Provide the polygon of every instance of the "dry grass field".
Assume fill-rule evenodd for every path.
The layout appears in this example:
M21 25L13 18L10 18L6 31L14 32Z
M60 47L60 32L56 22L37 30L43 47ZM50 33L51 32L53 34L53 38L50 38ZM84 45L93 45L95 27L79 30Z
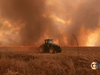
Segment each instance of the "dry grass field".
M13 48L1 47L0 50L0 75L100 75L100 68L97 70L92 70L90 66L93 61L95 61L99 63L100 65L100 48L98 47L99 48L92 47L88 48L90 47L81 47L80 46L79 51L78 53L78 48L76 47L63 47L62 49L62 53L51 54L47 53L37 53L36 48L31 48L31 49L27 47L26 49L26 47L22 47L18 48L19 47Z

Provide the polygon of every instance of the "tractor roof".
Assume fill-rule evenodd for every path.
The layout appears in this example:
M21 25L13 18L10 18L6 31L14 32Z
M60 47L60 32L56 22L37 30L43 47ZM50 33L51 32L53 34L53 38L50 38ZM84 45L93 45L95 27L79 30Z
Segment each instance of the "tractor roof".
M45 39L45 41L49 41L54 39Z

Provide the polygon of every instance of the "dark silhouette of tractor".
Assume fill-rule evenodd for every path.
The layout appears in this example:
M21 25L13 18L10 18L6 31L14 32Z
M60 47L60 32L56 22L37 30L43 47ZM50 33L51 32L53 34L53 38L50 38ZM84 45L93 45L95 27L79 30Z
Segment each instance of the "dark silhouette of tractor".
M61 47L60 46L53 43L53 39L45 39L45 43L40 46L39 49L40 54L41 53L45 52L54 53L60 53L61 51Z

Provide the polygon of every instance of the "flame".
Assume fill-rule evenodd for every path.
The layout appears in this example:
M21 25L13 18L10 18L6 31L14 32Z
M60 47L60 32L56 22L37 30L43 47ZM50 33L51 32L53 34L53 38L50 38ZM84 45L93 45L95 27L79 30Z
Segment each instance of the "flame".
M78 38L82 38L78 40L82 42L79 43L83 46L83 45L88 46L96 46L96 44L98 40L100 29L98 29L94 32L90 31L92 30L87 30L87 32L83 26L82 29L80 31L81 36ZM0 38L1 36L0 40L1 40L6 43L3 44L8 43L9 43L11 42L6 39L9 38L4 36L9 35L10 35L10 38L12 38L16 39L16 37L18 34L20 30L20 28L24 26L25 25L19 26L21 27L16 27L16 28L11 24L7 21L6 20L1 28L0 33ZM60 34L62 34L61 38L54 38L54 43L57 44L64 46L67 45L67 38L65 32L63 30L59 30L60 32ZM37 43L36 43L38 46L40 42L42 44L44 41L44 39L48 38L46 39L50 38L49 35L46 34L49 34L49 29L46 28L44 35L42 36L41 37ZM52 17L57 21L58 21L62 23L71 23L71 21L65 21L55 16ZM11 27L11 29L7 29L6 31L3 30L5 26ZM11 33L16 32L16 35ZM19 46L22 47L27 47L25 46ZM11 47L10 45L9 47ZM63 42L60 42L61 41Z
M89 34L89 37L88 35L86 46L96 46L97 41L98 41L100 29L98 29L94 32ZM91 31L90 30L90 32L91 32Z
M60 5L59 4L64 0L47 0L47 3L46 3L48 6L46 8L50 6L51 5L55 6L54 7L53 10L56 10L57 9L57 11L55 12L52 11L52 9L53 8L47 9L49 10L51 9L50 13L48 15L48 13L46 14L47 11L42 15L44 18L49 17L53 19L56 24L57 22L57 24L59 27L59 31L61 35L61 37L59 38L54 38L54 43L62 45L67 45L67 41L69 38L68 39L65 33L66 33L65 31L67 27L67 25L70 25L71 23L71 19L65 20L64 17L67 16L63 14L63 17L61 11L62 12L64 12L62 8L62 10L59 10L57 8L58 7L59 7L63 6L64 8L65 4L64 6L62 5L58 6ZM3 25L0 30L0 41L3 41L5 45L5 43L10 43L10 40L9 42L8 38L13 39L16 41L16 39L20 39L16 36L20 36L18 35L19 33L22 26L23 28L24 24L21 26L21 25L19 26L18 24L18 27L16 27L8 21L5 21L3 24ZM85 31L85 30L84 26L80 31L80 35L82 36L79 36L79 40L78 38L80 44L82 45L89 46L96 46L97 40L98 42L99 35L99 31L100 29L98 29L94 32L90 31L92 30ZM44 39L52 38L48 35L49 33L49 29L46 29L42 36L41 36L39 40L37 40L36 44L43 43L44 41ZM62 18L56 15L59 14L62 16ZM25 46L19 46L22 47L27 47ZM77 4L74 6L77 7ZM78 0L76 1L80 2ZM56 12L58 14L55 14ZM65 8L64 10L66 11ZM61 3L63 4L63 2ZM70 1L69 3L71 3ZM16 22L15 24L17 24ZM11 47L10 45L9 47ZM65 0L64 1L65 3Z
M97 42L99 39L100 29L98 28L94 31L88 29L87 31L84 26L85 25L83 25L79 32L80 32L79 35L80 35L78 39L79 45L80 46L97 46Z

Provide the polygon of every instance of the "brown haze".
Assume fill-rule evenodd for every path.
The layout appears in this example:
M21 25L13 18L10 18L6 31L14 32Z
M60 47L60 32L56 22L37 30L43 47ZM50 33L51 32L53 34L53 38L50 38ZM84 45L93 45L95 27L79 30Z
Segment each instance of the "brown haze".
M43 42L44 39L47 38L52 38L54 39L56 43L63 45L77 45L77 44L74 37L71 35L73 34L75 35L77 39L80 46L96 46L100 45L100 43L97 41L100 41L99 36L100 32L99 27L99 22L100 8L99 10L100 4L99 6L100 2L99 0L59 0L0 0L1 13L0 22L0 27L2 28L0 31L0 36L3 38L0 38L1 43L0 44L3 45L38 45Z

